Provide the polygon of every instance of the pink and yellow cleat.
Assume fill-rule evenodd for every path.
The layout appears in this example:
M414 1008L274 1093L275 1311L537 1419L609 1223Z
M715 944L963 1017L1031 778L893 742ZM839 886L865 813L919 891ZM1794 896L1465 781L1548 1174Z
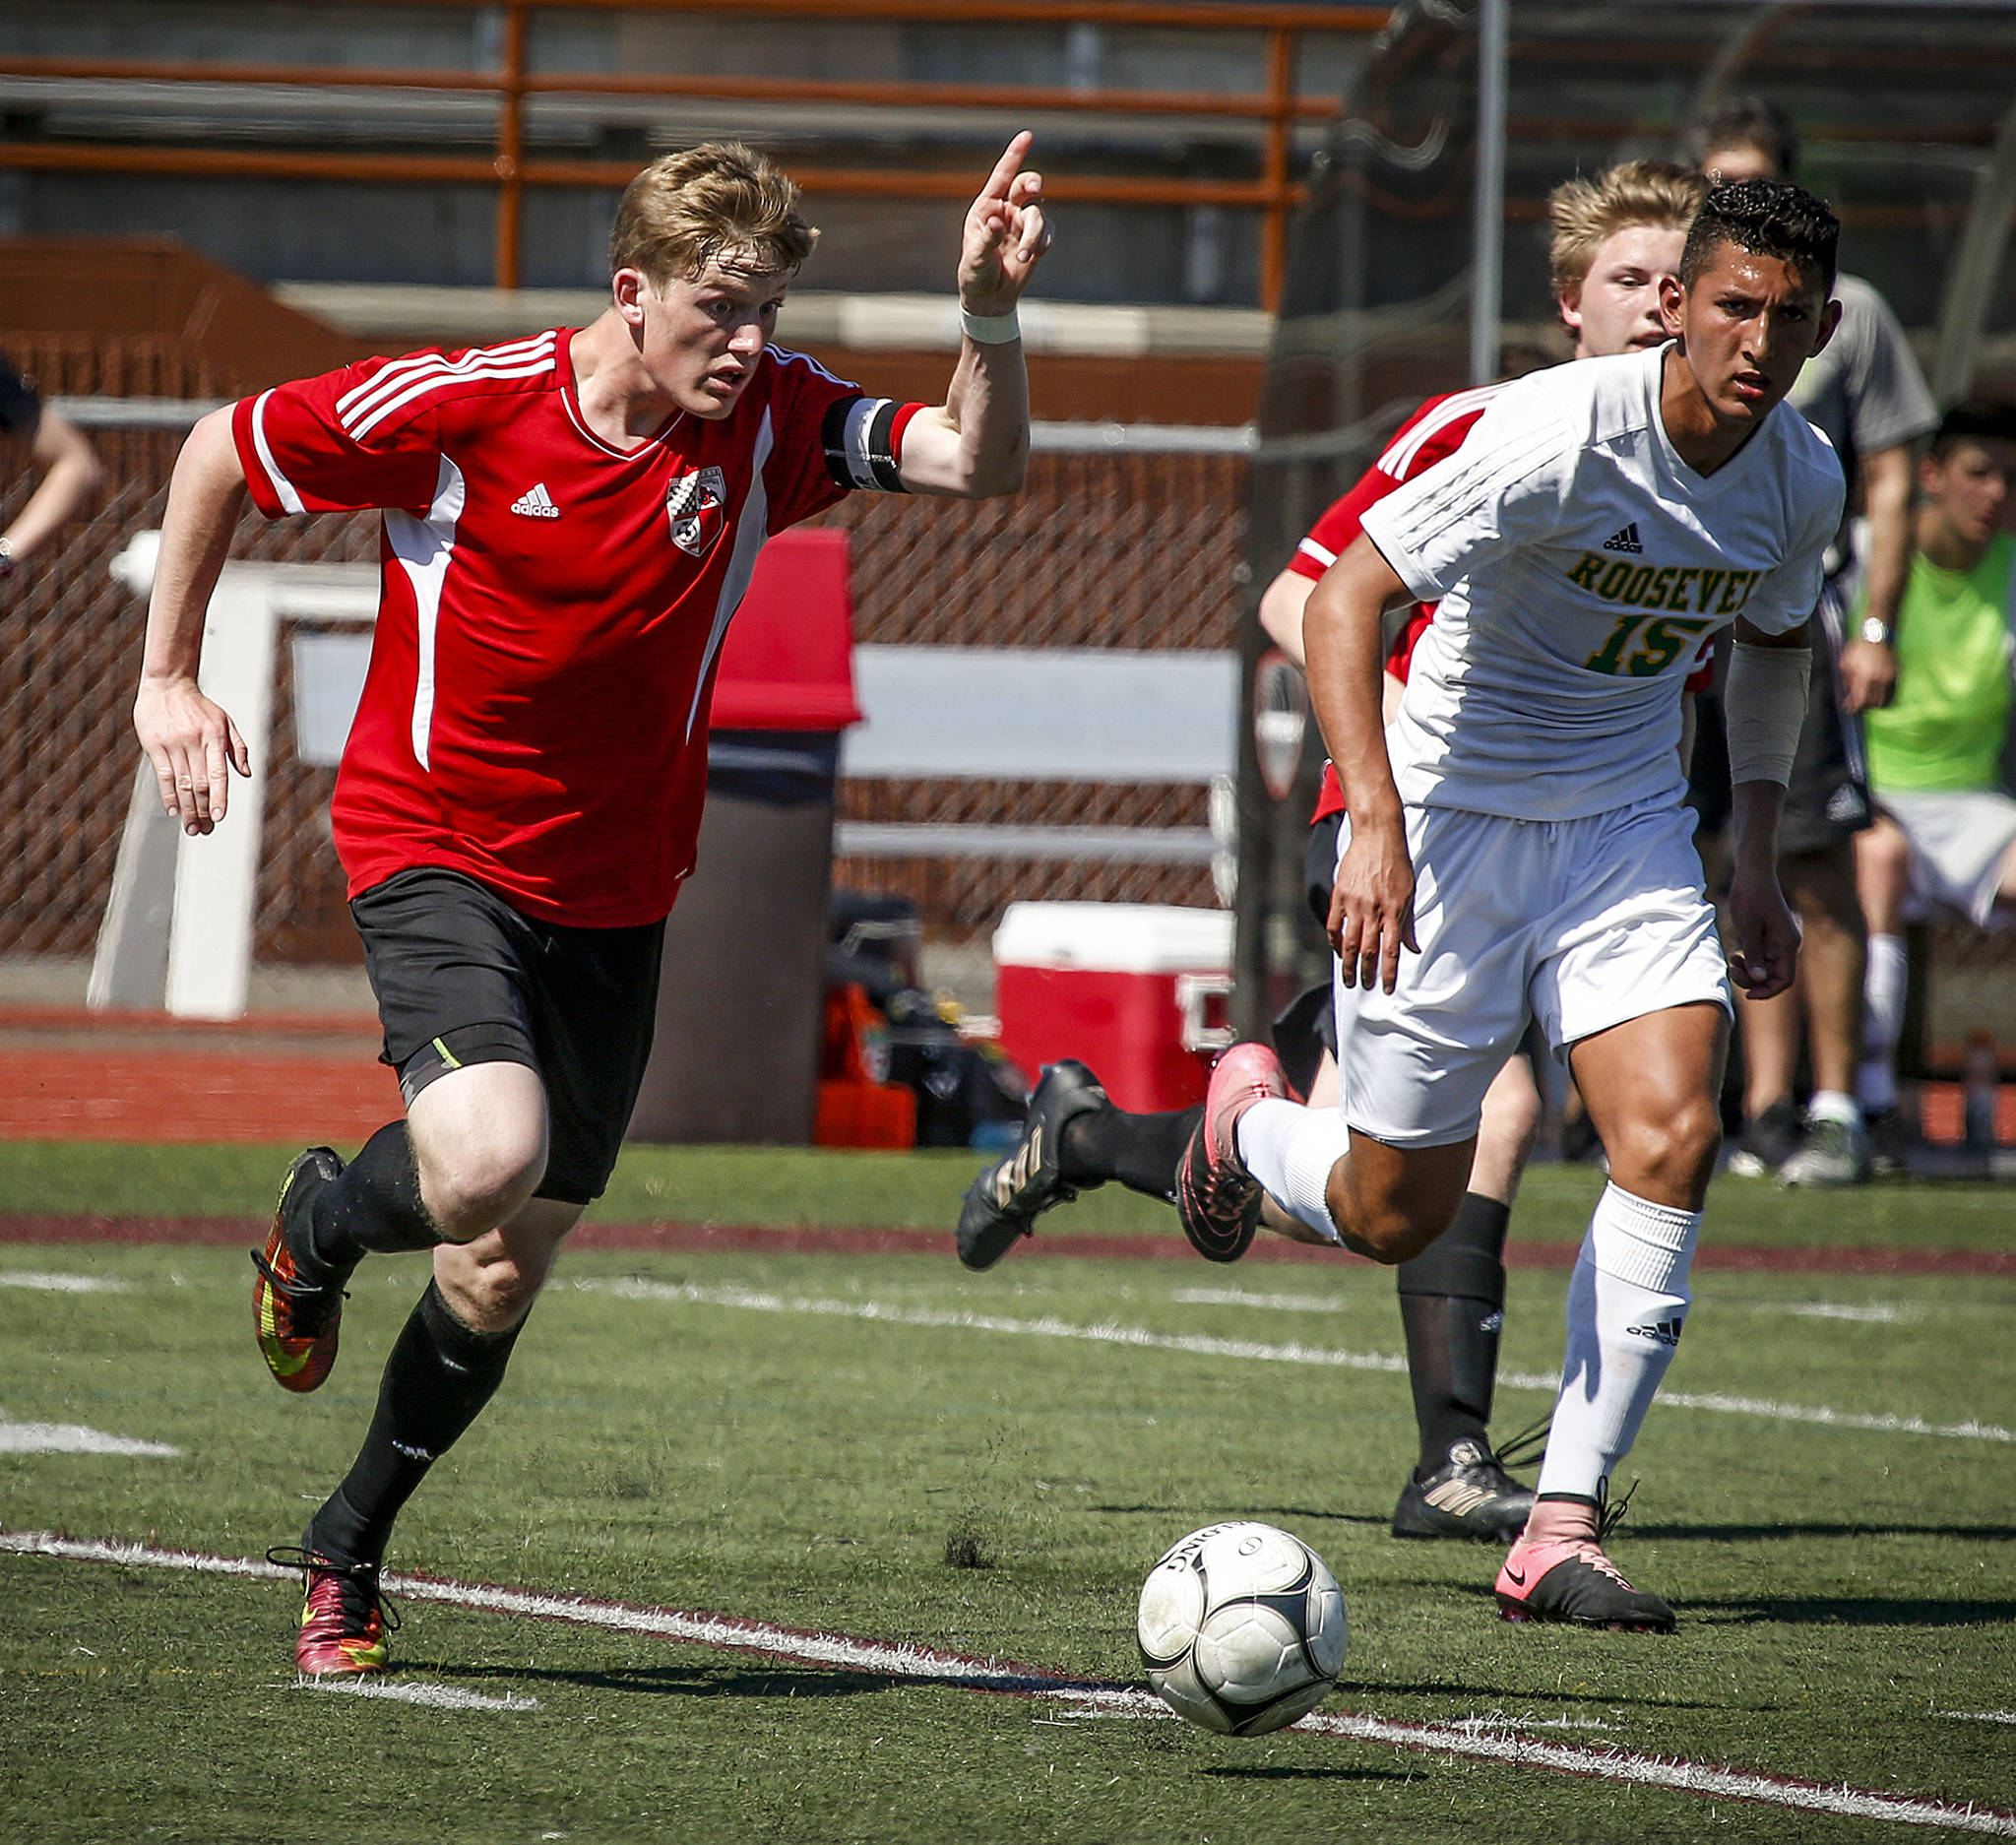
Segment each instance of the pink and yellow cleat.
M283 1181L265 1250L251 1252L256 1272L253 1299L256 1338L267 1365L282 1387L300 1393L314 1391L326 1379L337 1356L344 1292L340 1281L324 1286L309 1286L298 1272L284 1233L289 1210L300 1211L314 1191L342 1173L342 1161L330 1148L311 1148L294 1159Z
M295 1648L297 1670L309 1677L364 1676L388 1669L387 1632L398 1628L398 1618L379 1590L379 1565L372 1563L342 1564L312 1550L287 1547L268 1552L269 1560L303 1568L306 1592Z

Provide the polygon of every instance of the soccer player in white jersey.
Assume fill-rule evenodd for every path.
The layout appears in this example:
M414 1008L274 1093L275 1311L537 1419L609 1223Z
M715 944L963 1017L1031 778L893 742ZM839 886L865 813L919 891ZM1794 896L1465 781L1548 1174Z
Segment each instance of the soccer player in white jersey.
M1533 1505L1533 1491L1508 1473L1488 1434L1505 1296L1503 1251L1513 1199L1537 1130L1541 1104L1526 1056L1514 1054L1486 1095L1471 1178L1448 1231L1396 1271L1419 1453L1396 1504L1391 1529L1397 1538L1514 1542ZM1015 1152L977 1176L964 1198L955 1241L963 1263L988 1268L1050 1208L1112 1179L1173 1202L1176 1171L1202 1113L1200 1107L1142 1115L1116 1109L1086 1065L1065 1058L1043 1070ZM1658 299L1662 278L1677 275L1687 228L1707 185L1699 175L1665 161L1632 161L1561 184L1549 195L1551 284L1577 358L1648 350L1666 343ZM1496 383L1432 398L1400 427L1362 477L1322 514L1261 598L1259 620L1299 668L1303 605L1326 570L1358 534L1364 509L1456 452L1500 388ZM1275 1042L1290 1067L1316 1065L1304 1089L1311 1105L1334 1104L1338 1086L1330 1044L1333 1010L1328 983L1275 1022ZM1319 924L1327 918L1344 804L1333 770L1326 769L1312 824L1305 874L1308 897ZM1398 705L1413 649L1434 610L1417 605L1387 656L1384 694L1389 712ZM1200 1253L1221 1261L1239 1257L1255 1226L1246 1221ZM1316 1230L1278 1210L1264 1216L1269 1228L1299 1241L1329 1243Z
M648 1057L665 917L693 859L706 780L708 710L723 638L766 538L861 487L983 498L1018 488L1029 449L1027 384L1015 307L1048 239L1026 134L1013 140L967 215L957 275L964 338L945 402L937 408L876 400L772 341L784 292L816 238L785 174L739 144L711 144L655 161L625 190L611 234L611 302L597 321L476 350L370 360L249 399L199 422L176 465L162 538L135 721L168 812L201 834L225 817L228 770L246 771L247 744L196 681L205 610L247 491L265 514L383 509L382 593L371 666L336 786L333 823L406 1111L346 1165L323 1147L294 1160L255 1271L254 1332L276 1380L295 1392L318 1388L335 1359L344 1284L366 1253L431 1250L433 1278L392 1350L364 1446L293 1554L308 1583L295 1662L308 1675L363 1675L388 1663L378 1574L394 1519L433 1464L492 1397L560 1243L613 1169Z
M1674 345L1540 372L1503 388L1456 456L1366 509L1362 532L1311 593L1303 620L1311 693L1351 815L1332 901L1342 1091L1336 1112L1290 1103L1272 1051L1241 1045L1219 1064L1179 1184L1179 1209L1209 1221L1256 1209L1259 1190L1356 1251L1389 1264L1412 1258L1450 1222L1470 1171L1483 1091L1532 1019L1574 1070L1611 1163L1569 1287L1567 1355L1534 1511L1496 1580L1505 1617L1670 1631L1672 1609L1627 1582L1606 1555L1608 1479L1635 1436L1685 1323L1688 1271L1720 1141L1717 1101L1732 1010L1729 977L1760 996L1784 990L1795 971L1798 935L1775 879L1775 830L1810 668L1805 625L1844 493L1830 447L1782 400L1830 333L1837 221L1797 187L1759 180L1710 193L1661 303ZM1728 697L1736 841L1730 906L1737 943L1726 962L1691 842L1677 752L1681 686L1704 636L1733 621L1736 642ZM1380 711L1381 613L1390 604L1440 598L1390 731Z

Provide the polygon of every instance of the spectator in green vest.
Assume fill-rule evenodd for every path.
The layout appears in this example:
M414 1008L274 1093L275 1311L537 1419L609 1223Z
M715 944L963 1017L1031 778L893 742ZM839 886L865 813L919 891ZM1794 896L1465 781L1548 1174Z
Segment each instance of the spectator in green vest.
M2006 528L2016 509L2016 408L1973 402L1948 411L1920 469L1913 554L1893 644L1897 661L1896 694L1889 706L1864 713L1870 779L1879 814L1873 827L1857 838L1858 881L1868 928L1864 1053L1858 1092L1874 1137L1896 1134L1895 1059L1906 986L1905 913L1913 899L1953 909L1980 924L2016 912L2016 811L2004 768L2012 699L2012 610L2016 610L2016 541Z

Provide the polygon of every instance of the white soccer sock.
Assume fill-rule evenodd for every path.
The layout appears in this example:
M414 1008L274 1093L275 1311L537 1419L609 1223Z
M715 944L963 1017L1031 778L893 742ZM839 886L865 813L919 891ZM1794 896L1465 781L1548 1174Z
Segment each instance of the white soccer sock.
M1598 1200L1571 1281L1567 1304L1567 1342L1561 1387L1537 1490L1543 1494L1573 1494L1593 1497L1630 1448L1673 1355L1691 1297L1686 1283L1702 1215L1653 1203L1609 1184Z
M1806 1113L1810 1121L1828 1121L1852 1128L1859 1128L1862 1117L1855 1098L1843 1092L1815 1090L1809 1099Z
M1896 1106L1895 1053L1901 1034L1909 972L1906 939L1900 935L1872 933L1868 936L1864 992L1864 1059L1858 1072L1858 1098L1864 1111L1873 1113Z
M1335 1240L1338 1233L1327 1206L1326 1191L1332 1168L1349 1152L1350 1129L1335 1108L1314 1109L1283 1100L1261 1100L1240 1115L1234 1132L1239 1152L1249 1172L1290 1213L1326 1238Z

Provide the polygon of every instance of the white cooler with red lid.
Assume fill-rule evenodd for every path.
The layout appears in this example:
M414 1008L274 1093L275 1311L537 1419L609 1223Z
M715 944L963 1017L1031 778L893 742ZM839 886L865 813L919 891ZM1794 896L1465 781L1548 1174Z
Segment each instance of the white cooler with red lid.
M993 939L1001 1044L1035 1082L1041 1064L1072 1056L1092 1067L1116 1105L1133 1112L1185 1108L1202 1100L1212 1057L1231 1040L1223 1020L1230 983L1232 917L1230 912L1177 907L1095 902L1020 902L1009 905Z

